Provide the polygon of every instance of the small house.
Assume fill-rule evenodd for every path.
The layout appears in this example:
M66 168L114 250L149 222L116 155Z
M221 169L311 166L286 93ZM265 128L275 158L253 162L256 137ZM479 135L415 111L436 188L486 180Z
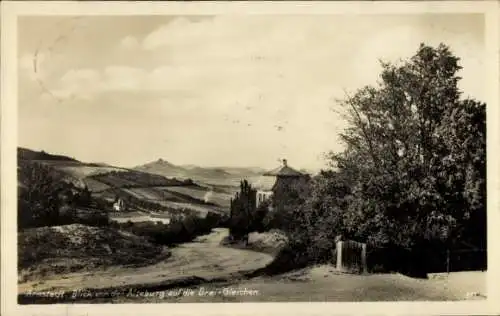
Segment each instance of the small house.
M124 201L120 198L118 198L113 204L113 210L116 211L123 211L125 209L125 205Z
M275 182L271 190L273 194L274 200L275 202L279 203L283 202L297 194L306 187L310 179L309 175L296 170L289 166L286 159L283 159L282 166L268 172L264 173L264 176L273 177L275 178Z
M298 171L288 166L286 158L281 166L268 172L263 173L261 178L256 181L250 186L246 180L241 182L240 192L237 192L235 198L231 199L230 206L231 211L230 218L236 217L243 209L246 212L255 212L264 202L269 201L268 208L269 211L278 211L295 197L298 197L304 189L308 187L309 175Z

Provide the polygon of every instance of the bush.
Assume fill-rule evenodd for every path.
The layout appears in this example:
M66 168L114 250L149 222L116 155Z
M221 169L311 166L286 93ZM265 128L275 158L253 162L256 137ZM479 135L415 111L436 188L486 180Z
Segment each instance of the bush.
M300 250L302 249L290 246L286 246L280 251L278 253L274 260L264 268L263 268L262 272L266 274L271 275L279 274L291 271L297 269L303 268L309 265L310 263L309 259L302 254L305 252Z
M122 229L129 231L136 235L146 237L153 243L167 245L172 245L193 241L196 237L210 233L213 228L219 227L219 224L223 218L215 213L208 213L206 217L202 218L194 216L188 216L182 219L174 219L168 224L164 224L160 222L146 222L134 223L130 222L122 223L114 223L113 226L117 226Z
M53 169L39 163L33 163L24 161L20 161L18 171L18 177L21 184L18 194L18 208L19 228L38 226L45 226L55 224L57 221L59 209L63 203L61 195L64 190L68 189L69 184L64 183L61 175Z
M89 212L76 212L77 207L88 207L96 203L102 203L102 201L92 199L90 192L87 187L83 188L79 188L67 180L65 175L57 170L42 164L25 161L19 161L18 175L21 184L18 195L18 228L21 229L46 226L51 226L78 223L96 226L102 226L107 224L107 214L103 213Z
M163 247L149 243L143 238L127 234L112 228L101 228L91 227L84 225L75 224L56 227L43 227L26 230L18 233L18 268L24 270L23 275L36 275L38 270L41 274L52 273L72 272L83 269L87 269L99 266L124 265L146 265L163 259L170 254Z

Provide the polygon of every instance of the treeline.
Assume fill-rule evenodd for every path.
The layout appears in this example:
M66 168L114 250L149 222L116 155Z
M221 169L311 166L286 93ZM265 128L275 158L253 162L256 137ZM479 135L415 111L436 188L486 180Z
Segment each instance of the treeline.
M90 225L106 225L108 222L107 214L97 211L82 211L82 208L91 208L96 203L91 196L91 193L87 187L80 188L75 186L72 182L67 179L65 174L55 169L41 163L26 161L19 161L18 170L18 228L22 229L34 227L61 225L74 223L78 223Z
M69 157L61 155L55 155L47 153L43 150L39 152L24 148L18 148L17 151L17 156L18 160L33 160L50 161L54 160L61 161L65 161L78 162L76 159Z
M476 100L462 98L458 85L459 60L444 44L436 48L422 45L412 58L400 64L381 63L383 68L378 86L362 88L342 101L349 126L340 136L345 145L344 152L329 154L330 170L324 171L312 180L309 193L284 206L282 226L288 236L296 261L321 262L330 260L337 236L368 243L370 249L384 249L384 253L378 256L398 263L390 269L407 270L400 254L405 248L407 261L412 263L410 274L423 275L428 271L446 268L445 253L468 247L479 254L475 262L481 261L485 269L485 255L479 249L486 249L486 105ZM442 258L431 264L431 257Z

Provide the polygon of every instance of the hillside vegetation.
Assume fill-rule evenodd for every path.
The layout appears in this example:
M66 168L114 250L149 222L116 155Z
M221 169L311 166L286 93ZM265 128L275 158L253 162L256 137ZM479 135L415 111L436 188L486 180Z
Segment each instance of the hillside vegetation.
M191 185L194 183L189 180L182 181L175 179L149 173L134 171L113 171L109 172L92 175L89 178L96 180L113 187L121 187L125 188L130 187L144 187L167 186L174 186Z
M59 274L119 265L127 266L132 265L148 265L168 257L169 253L164 247L150 243L146 238L112 228L92 227L79 224L33 228L18 232L18 267L20 271L20 279L27 280L34 277L46 276L50 274Z
M36 151L24 148L18 148L17 150L17 154L18 160L31 160L50 161L54 161L75 162L79 162L79 161L73 158L67 156L61 155L50 154L45 152L46 151Z
M111 203L102 197L92 194L86 186L81 187L74 184L72 178L53 164L46 164L37 160L20 160L18 167L19 185L18 208L18 276L21 282L31 281L43 283L53 275L65 275L78 272L92 273L111 267L132 267L147 266L166 259L170 253L165 246L188 242L200 235L207 234L215 227L223 225L224 218L207 209L202 217L199 211L189 208L192 204L185 203L186 208L174 208L165 206L160 203L151 202L143 198L133 198L128 200L132 207L139 208L148 214L154 214L151 220L143 222L126 222L118 223L110 220ZM158 221L167 215L170 220L170 224L162 224ZM189 196L190 202L197 201ZM113 188L119 191L125 189ZM159 177L152 177L153 181Z

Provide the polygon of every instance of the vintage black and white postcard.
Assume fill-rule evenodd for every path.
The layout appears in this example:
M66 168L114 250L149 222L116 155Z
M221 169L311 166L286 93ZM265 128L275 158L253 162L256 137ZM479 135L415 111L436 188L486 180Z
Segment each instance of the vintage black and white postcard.
M197 314L320 314L324 313L487 314L498 312L497 251L499 216L498 156L499 136L498 2L494 1L424 2L281 2L60 3L51 1L2 3L2 212L2 306L5 315Z

